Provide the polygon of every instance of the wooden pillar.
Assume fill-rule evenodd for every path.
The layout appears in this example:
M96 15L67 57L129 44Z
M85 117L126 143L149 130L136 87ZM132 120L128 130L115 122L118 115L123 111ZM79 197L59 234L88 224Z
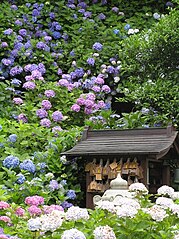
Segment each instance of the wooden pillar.
M164 185L166 185L170 186L171 185L170 178L170 166L166 165L168 166L163 166L162 173L162 181Z
M142 158L141 161L141 166L143 170L143 179L141 179L141 183L143 183L147 188L148 186L148 159L144 158Z

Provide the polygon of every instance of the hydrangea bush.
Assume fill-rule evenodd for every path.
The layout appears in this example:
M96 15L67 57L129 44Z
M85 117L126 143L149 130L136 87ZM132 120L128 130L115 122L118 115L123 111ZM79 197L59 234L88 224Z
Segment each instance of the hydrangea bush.
M24 203L20 206L14 203L10 204L5 201L0 201L0 226L6 225L2 232L3 238L8 238L7 234L10 234L11 238L59 238L63 239L68 238L79 238L83 239L87 238L92 239L113 239L120 238L124 239L135 238L169 238L177 239L179 234L179 229L178 225L179 217L179 198L173 195L176 193L171 187L165 185L158 189L158 193L155 195L149 195L144 185L140 183L134 183L128 189L133 193L131 198L126 198L120 197L112 202L104 201L93 210L74 206L64 210L59 204L47 205L43 197L37 195L26 197ZM156 201L152 202L150 198L155 196Z

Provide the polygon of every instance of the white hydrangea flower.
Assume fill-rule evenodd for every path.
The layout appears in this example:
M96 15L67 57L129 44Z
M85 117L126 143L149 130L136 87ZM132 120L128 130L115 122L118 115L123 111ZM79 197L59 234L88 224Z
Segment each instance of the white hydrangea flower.
M115 213L119 216L118 217L122 218L120 217L127 217L134 218L137 213L138 213L138 211L135 207L128 205L129 206L123 205L119 207L117 207L117 212Z
M52 173L48 173L44 176L49 179L50 179L54 178L54 174Z
M80 231L74 228L72 228L72 229L64 231L61 237L61 239L78 239L76 238L81 239L86 239L85 235Z
M178 234L174 236L174 239L179 239L179 234Z
M41 228L41 222L39 217L35 218L32 218L28 220L27 225L29 230L32 231L39 231Z
M81 208L77 206L73 206L69 208L68 209L65 215L66 220L72 221L76 221L82 219L87 220L89 219L89 215L87 209L85 208Z
M117 83L120 81L120 77L116 76L115 78L114 76L114 82Z
M158 222L163 221L164 218L168 216L168 215L164 209L160 206L159 205L155 205L150 208L146 208L142 211L144 211L149 214L151 214L149 215L153 218L152 219Z
M170 207L170 211L171 209L172 213L177 215L178 218L179 216L179 204L172 204Z
M98 208L109 211L109 212L114 213L116 212L116 210L113 202L105 201L100 201L97 206L96 208Z
M132 183L129 187L129 191L134 192L139 192L144 194L148 194L148 190L144 184L142 183Z
M171 198L174 200L175 200L179 199L179 192L174 192L171 194Z
M130 28L127 33L130 35L130 34L134 34L134 30L131 28Z
M96 228L95 229L93 233L94 237L94 239L116 239L115 233L114 233L112 228L107 225L105 226L100 226Z
M117 206L127 206L125 207L131 206L137 209L140 209L140 205L138 201L135 199L129 198L118 196L113 200L114 205Z
M170 208L174 203L172 199L164 197L160 197L156 199L156 204L159 205L164 208Z
M41 230L46 232L49 231L54 231L62 225L63 220L64 212L57 210L53 210L52 212L46 215L42 215L40 218L42 226L41 225Z
M166 195L170 197L171 197L174 192L174 189L173 188L166 185L161 186L159 189L158 187L157 193L160 195Z
M156 13L154 13L153 16L153 18L157 20L160 19L160 14Z

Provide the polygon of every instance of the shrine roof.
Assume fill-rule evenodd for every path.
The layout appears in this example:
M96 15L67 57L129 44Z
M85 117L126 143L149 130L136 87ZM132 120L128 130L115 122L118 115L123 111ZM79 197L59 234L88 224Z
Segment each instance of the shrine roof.
M67 151L62 153L62 155L71 156L88 156L123 155L153 155L158 159L162 157L167 154L171 147L175 147L178 154L179 154L179 137L177 136L178 132L171 126L166 127L168 128L152 128L132 129L120 130L112 129L96 130L92 130L89 128L85 128L82 138L73 148Z

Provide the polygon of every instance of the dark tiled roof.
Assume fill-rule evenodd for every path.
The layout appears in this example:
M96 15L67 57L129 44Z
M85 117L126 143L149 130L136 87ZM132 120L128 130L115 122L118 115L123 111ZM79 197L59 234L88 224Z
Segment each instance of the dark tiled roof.
M92 130L88 129L84 130L82 140L79 142L71 149L61 154L72 156L99 155L127 155L131 154L140 155L158 155L157 159L163 156L169 151L173 144L177 139L177 132L171 126L166 128L149 128L141 129L119 130Z

